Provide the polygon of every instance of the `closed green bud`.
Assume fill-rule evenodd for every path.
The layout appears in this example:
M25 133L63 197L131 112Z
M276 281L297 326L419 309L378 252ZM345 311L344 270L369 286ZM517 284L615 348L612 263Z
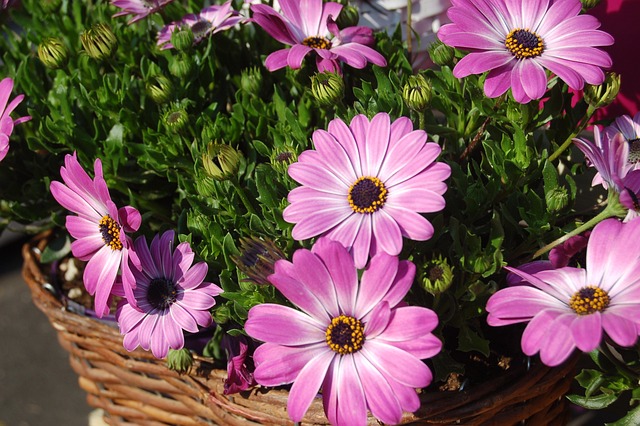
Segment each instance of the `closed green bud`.
M344 96L345 85L341 76L335 73L326 71L322 73L317 73L311 77L311 90L314 97L321 106L326 107L335 105L341 103Z
M597 86L586 84L584 88L584 99L589 105L595 108L600 108L611 104L617 96L620 89L621 81L620 75L613 72L607 72L603 83Z
M420 270L419 281L424 289L429 293L435 296L443 293L452 285L454 276L453 273L453 267L449 265L446 259L439 255L436 259L435 256L432 260L421 266Z
M212 315L214 322L218 325L222 325L228 322L231 317L231 312L230 308L226 305L217 305Z
M599 4L601 0L580 0L582 4L582 10L585 12Z
M444 44L440 40L436 40L428 46L428 50L431 60L437 65L443 66L446 65L452 65L455 53L454 48Z
M188 79L192 74L194 67L194 61L192 57L187 54L182 53L172 57L169 62L169 70L172 75L178 78L183 79Z
M245 69L241 72L241 89L247 93L252 94L257 96L261 90L262 86L263 78L262 74L257 67L253 67Z
M353 6L348 5L343 7L337 18L336 23L340 29L356 26L359 21L359 12L357 8Z
M419 74L420 75L413 75L409 76L408 80L403 89L403 99L409 108L418 112L423 111L430 105L432 90L431 85L423 75Z
M545 193L545 198L547 206L547 210L552 213L557 212L563 209L568 205L569 201L569 196L566 188L560 186L553 189Z
M227 180L236 174L239 168L242 155L240 152L228 145L220 143L209 143L207 150L202 156L203 163L206 174L213 179L221 181Z
M273 169L282 174L286 174L289 166L293 163L296 162L298 157L296 152L293 148L285 146L286 147L280 147L274 150L271 156L270 161Z
M189 27L184 27L176 29L172 32L170 40L175 49L182 52L188 51L192 48L195 38L193 33Z
M170 349L167 356L166 362L169 369L181 374L187 373L193 364L194 359L190 351L186 347L178 350Z
M39 59L43 62L44 65L51 69L57 69L66 65L68 60L68 50L61 40L56 38L51 37L49 38L45 38L39 45L37 50Z
M166 128L173 133L177 133L185 127L189 120L189 116L185 110L181 108L178 108L167 111L163 117L163 122Z
M94 24L94 25L80 34L80 38L84 49L90 57L98 60L102 60L110 57L114 53L117 48L118 43L116 38L109 25L102 23Z
M148 95L155 103L160 104L166 103L171 97L173 92L173 85L170 80L166 77L162 75L157 76L153 77L146 83L146 90Z

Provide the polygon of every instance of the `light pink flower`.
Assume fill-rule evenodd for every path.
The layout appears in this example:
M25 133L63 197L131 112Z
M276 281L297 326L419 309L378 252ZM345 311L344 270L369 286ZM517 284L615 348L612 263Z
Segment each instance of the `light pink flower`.
M130 251L131 239L124 233L137 231L141 223L141 215L135 208L128 206L118 209L111 199L103 174L101 160L96 158L94 165L94 179L92 180L80 165L75 154L65 156L65 164L60 171L64 184L57 181L51 182L50 191L59 204L76 214L66 216L66 227L71 236L76 239L71 245L73 255L80 260L87 261L83 277L84 284L89 294L95 295L95 309L97 316L102 317L110 312L109 300L119 270L121 270L125 296L134 304L133 289L135 285L134 277L129 266L129 259L134 264L140 263L134 251Z
M514 268L506 267L530 285L520 285L502 289L491 296L486 306L489 315L486 321L493 326L501 326L523 322L529 322L522 336L522 349L525 354L531 356L539 352L543 363L554 367L565 361L576 348L584 352L589 352L597 348L605 333L614 343L625 347L632 346L640 333L640 220L636 219L624 224L615 219L608 219L598 224L593 230L588 240L586 265L585 269L566 267L530 273Z
M14 81L10 78L4 78L0 83L0 162L4 159L8 152L9 148L9 139L13 131L14 126L23 122L30 120L30 116L21 117L13 120L10 115L17 106L23 99L24 95L19 95L9 102L9 98L13 89Z
M175 30L186 27L190 29L194 35L194 45L200 43L204 38L221 31L226 30L245 20L237 11L231 9L231 1L228 1L223 4L211 6L203 9L197 14L190 14L183 17L180 21L171 23L162 28L158 35L157 45L163 50L173 48L171 41L171 35Z
M339 62L343 62L355 68L364 68L368 62L381 66L386 66L386 60L382 55L370 47L374 41L373 32L371 28L357 26L339 29L335 21L342 9L342 4L318 0L280 0L281 15L271 7L263 4L252 4L253 21L279 42L290 45L291 49L282 49L270 54L265 61L265 67L272 71L288 66L294 69L300 68L304 57L312 51L316 53L316 64L319 72L329 71L341 74Z
M111 0L111 4L121 9L123 9L112 16L115 17L130 15L134 15L133 18L128 21L128 25L134 23L146 17L151 14L159 11L175 0Z
M214 297L222 293L222 288L204 280L208 271L208 265L203 261L193 265L194 255L188 243L181 243L173 251L175 236L174 231L167 231L160 236L156 235L149 248L145 237L139 237L134 244L136 252L140 259L140 266L132 268L136 284L134 295L138 308L134 308L125 298L119 302L116 314L116 318L120 327L120 331L124 336L123 345L129 352L139 346L152 352L155 357L164 358L170 349L180 349L184 347L184 337L183 330L193 333L199 332L199 327L207 327L213 322L209 309L215 305Z
M427 134L421 130L413 130L410 119L402 117L391 123L388 113L378 113L370 121L363 115L356 115L348 126L340 118L329 122L328 131L316 130L313 135L315 150L307 150L299 156L298 162L288 167L289 175L302 185L289 193L288 200L291 204L282 213L287 222L296 223L291 234L295 240L304 240L321 234L340 242L352 252L357 268L363 268L369 257L379 252L397 255L401 252L404 237L416 240L428 240L435 232L430 222L419 213L438 212L446 206L443 195L447 188L445 181L452 171L446 163L435 162L442 149L435 143L427 141Z
M256 381L265 386L276 386L293 383L287 402L287 411L293 422L300 422L321 387L325 413L331 424L355 426L367 425L367 409L383 423L398 424L404 411L416 411L421 404L415 389L427 386L432 381L432 372L420 359L433 357L441 350L442 344L432 333L438 322L436 314L427 308L403 305L401 302L413 283L415 272L414 264L383 253L374 257L358 283L358 272L348 251L339 243L321 237L311 251L302 248L294 253L293 262L277 261L275 273L269 277L272 284L300 310L277 304L260 304L250 309L245 330L251 337L266 342L257 348L254 355Z

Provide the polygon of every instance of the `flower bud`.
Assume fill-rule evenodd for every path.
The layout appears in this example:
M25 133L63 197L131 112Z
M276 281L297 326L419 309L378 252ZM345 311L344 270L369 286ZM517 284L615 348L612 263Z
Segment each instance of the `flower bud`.
M169 369L175 371L180 374L187 373L193 364L193 357L190 351L186 347L178 350L170 349L167 356L166 362Z
M194 62L193 58L189 55L181 53L181 54L172 57L169 62L169 70L172 75L178 78L183 79L188 79L191 75L194 68Z
M102 60L110 57L115 51L118 45L117 40L109 25L102 23L94 24L94 25L80 34L80 38L84 49L90 57L98 60Z
M153 77L146 83L146 90L149 96L154 102L158 104L162 104L166 102L170 99L173 92L173 85L170 80L166 77L162 75L157 76Z
M254 236L241 239L240 255L235 255L230 257L240 271L248 277L245 281L249 281L256 284L265 285L269 284L268 276L274 273L274 266L276 261L286 258L284 254L275 244L272 240L259 238Z
M452 66L455 53L455 49L443 43L439 40L436 40L428 46L429 55L432 61L437 65L443 66L445 65Z
M347 5L342 8L342 9L337 18L336 23L340 29L356 26L359 21L359 12L357 8L353 6Z
M289 166L293 163L297 161L297 154L295 150L290 147L286 146L275 149L272 154L270 160L273 169L282 174L286 174Z
M582 11L585 12L599 4L601 0L580 0L582 4Z
M207 150L202 156L204 168L207 175L216 180L227 180L237 173L242 156L240 152L228 145L220 143L209 143Z
M547 210L550 212L557 212L565 208L568 204L569 200L569 196L566 188L562 187L557 187L545 193L545 198L547 206Z
M314 97L321 106L326 107L338 104L342 101L344 94L345 87L344 82L341 76L335 73L327 71L321 73L317 73L311 77L311 90Z
M170 40L175 49L179 51L183 52L187 51L191 49L194 43L195 38L193 33L189 27L176 28L172 33Z
M214 322L218 325L222 325L228 322L231 317L231 310L227 305L221 304L220 305L216 305L216 309L213 311L212 315Z
M185 110L181 108L178 108L167 111L163 118L163 122L166 128L173 133L177 133L182 130L189 120L189 116Z
M256 67L252 67L243 70L241 74L241 86L242 90L249 94L258 95L262 87L263 78L260 70Z
M57 69L66 65L68 60L68 51L66 47L60 39L50 37L43 40L38 47L38 56L44 65L51 69Z
M429 293L435 296L443 293L450 287L453 282L453 267L449 265L446 259L439 255L436 259L435 256L432 260L423 265L420 269L419 281L424 289Z
M584 93L584 99L589 105L595 108L600 108L609 105L614 101L620 89L621 81L620 75L613 72L607 72L603 83L597 86L585 84Z
M424 76L420 74L409 76L408 80L403 89L403 98L408 107L413 110L418 112L423 111L430 105L432 89L430 84Z

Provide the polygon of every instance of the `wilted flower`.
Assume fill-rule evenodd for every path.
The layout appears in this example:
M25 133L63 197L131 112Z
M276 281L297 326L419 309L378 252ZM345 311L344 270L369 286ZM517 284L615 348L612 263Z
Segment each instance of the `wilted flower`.
M522 104L541 98L547 90L547 77L545 68L554 73L570 87L576 90L582 89L585 82L594 85L602 84L605 77L602 68L608 68L612 64L608 53L594 47L613 45L613 37L598 29L600 23L590 15L579 15L582 6L579 0L550 1L466 0L452 0L453 7L449 9L448 15L452 22L443 26L437 34L444 44L472 51L457 63L453 71L455 77L460 78L489 71L484 86L485 95L493 98L501 95L511 88L514 99Z
M443 195L447 188L445 181L452 171L449 165L436 160L442 149L435 143L427 142L427 134L421 130L414 130L410 119L402 117L391 123L388 113L377 113L370 122L363 114L355 116L348 127L341 119L332 119L327 130L316 130L313 135L315 149L303 152L296 163L289 166L289 176L303 185L289 192L288 200L291 204L283 211L283 217L287 222L296 223L291 234L295 240L303 240L319 235L326 235L348 247L353 254L357 268L363 268L370 256L382 251L397 256L402 248L402 237L417 240L427 240L433 235L434 229L430 222L418 213L436 212L445 207Z
M227 377L224 382L224 388L223 393L226 395L237 393L248 389L256 385L256 382L253 375L254 367L252 358L248 352L253 351L253 347L252 341L244 336L238 336L236 337L225 334L222 339L221 345L225 350L227 357Z
M305 3L305 12L301 12L301 3L296 0L281 0L282 15L275 11L272 7L262 4L252 4L253 20L279 42L292 46L291 49L282 49L270 54L265 61L266 68L272 71L288 66L294 69L300 68L304 57L312 51L316 52L316 64L319 72L327 71L341 73L339 62L343 62L355 68L364 68L368 62L381 66L386 66L386 61L382 55L369 47L374 41L372 29L364 27L350 27L340 30L335 21L343 6L338 3L330 2L325 3L321 0L311 0Z
M37 50L39 59L49 68L56 69L63 67L68 62L68 50L61 40L53 37L50 37L43 40L38 46L38 50Z
M4 78L0 83L0 162L4 159L8 152L9 148L9 139L13 131L14 126L27 121L31 119L31 116L21 117L13 120L10 115L23 99L24 95L19 95L9 102L9 98L13 89L14 81L10 78Z
M88 55L97 60L102 60L110 57L117 47L118 43L116 38L109 25L102 23L98 23L87 29L80 34L80 38L84 49Z
M294 422L300 422L321 387L325 413L331 423L337 425L366 425L367 410L384 423L395 424L400 421L403 411L416 411L421 404L415 389L427 386L432 381L432 373L420 359L434 357L443 345L432 333L438 322L436 314L427 308L400 305L413 282L416 267L410 261L399 261L397 257L382 253L372 258L359 283L356 267L347 249L337 242L321 237L311 250L300 249L293 255L293 263L283 260L277 263L275 273L269 278L273 285L301 311L277 304L260 304L250 309L245 327L247 335L265 342L254 352L255 380L266 387L293 383L287 402L287 413Z
M175 235L173 231L167 231L161 235L156 235L149 247L144 237L137 238L134 245L140 259L140 265L132 268L136 284L134 292L137 310L126 299L119 302L116 315L125 348L130 351L139 346L146 350L150 350L157 359L166 357L170 348L175 350L184 348L184 339L183 330L193 333L198 332L200 327L207 327L213 322L209 309L215 305L214 297L222 293L222 289L213 283L204 281L209 268L205 262L200 262L193 265L194 254L188 243L181 243L173 250L175 242Z
M121 9L121 11L112 16L115 17L130 15L134 17L128 21L128 25L134 23L144 18L153 13L157 12L163 8L168 4L175 0L111 0L111 4Z
M122 274L123 291L128 300L135 305L133 290L137 285L130 264L139 265L138 256L131 250L132 242L125 232L135 232L141 224L141 214L134 208L129 206L118 209L111 199L107 185L103 177L101 159L96 159L94 166L94 176L92 180L79 163L75 154L65 156L65 166L61 167L60 172L64 184L57 181L51 182L50 189L52 195L64 208L76 214L66 216L66 227L71 236L76 239L71 245L73 255L80 260L88 261L83 273L83 282L90 295L95 295L95 311L100 318L110 312L109 300L119 269Z

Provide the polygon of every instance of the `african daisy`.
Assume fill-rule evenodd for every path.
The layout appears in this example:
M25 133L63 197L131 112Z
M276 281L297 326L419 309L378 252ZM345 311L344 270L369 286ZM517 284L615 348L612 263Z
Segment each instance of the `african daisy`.
M121 9L123 9L112 16L115 17L130 15L134 15L133 18L128 21L128 25L134 23L146 17L151 14L159 11L175 0L112 0L111 4Z
M24 95L19 95L9 102L9 98L13 89L14 81L10 78L4 78L0 83L0 162L4 159L8 152L9 148L9 139L13 131L14 126L23 122L30 120L30 116L21 117L13 120L10 115L17 106L23 100Z

